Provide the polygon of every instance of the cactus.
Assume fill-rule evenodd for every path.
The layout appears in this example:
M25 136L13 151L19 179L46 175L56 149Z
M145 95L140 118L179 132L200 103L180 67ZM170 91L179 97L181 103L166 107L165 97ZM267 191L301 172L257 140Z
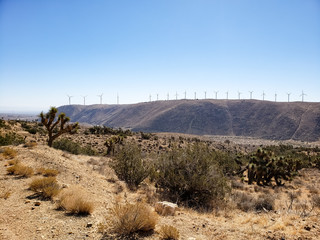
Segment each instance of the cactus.
M58 113L58 109L54 107L51 107L48 113L44 114L42 111L40 114L41 122L46 128L48 132L48 146L52 148L53 141L61 135L65 133L69 133L72 134L76 132L79 126L78 123L65 125L70 121L70 117L66 117L65 113L60 113L56 121L55 122L57 111Z

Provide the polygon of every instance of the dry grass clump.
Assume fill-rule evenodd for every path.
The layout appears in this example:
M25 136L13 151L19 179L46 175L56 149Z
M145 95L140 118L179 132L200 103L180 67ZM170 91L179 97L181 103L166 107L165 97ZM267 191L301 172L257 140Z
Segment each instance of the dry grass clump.
M17 151L12 148L7 147L7 148L4 149L3 153L2 153L5 158L14 159L12 158L16 157L17 153Z
M6 189L2 189L0 192L0 200L1 198L6 200L7 199L8 199L12 192L11 191Z
M40 175L41 174L46 177L54 177L58 175L59 173L59 171L55 169L53 169L47 168L49 169L43 168L38 168L37 171Z
M58 203L58 208L61 209L65 210L71 214L83 215L87 215L91 214L94 208L93 203L88 200L88 195L81 190L82 189L74 188L70 188L72 189L67 189L61 192Z
M37 145L37 143L35 142L28 142L24 144L24 147L30 148L31 149L36 147Z
M40 194L44 199L51 199L56 196L58 195L61 190L59 185L55 177L45 177L41 178L38 178L33 180L29 185L31 190L35 192Z
M9 166L10 165L15 165L19 163L20 161L17 159L13 159L11 160L10 160L7 162Z
M32 168L24 165L20 163L16 163L18 164L12 165L12 166L7 168L7 170L8 174L12 174L21 176L22 177L30 177L32 176L34 172Z
M170 225L163 225L162 227L161 225L160 232L160 236L162 240L178 240L180 236L180 234L178 230L174 227Z
M154 230L158 219L158 216L150 206L142 202L136 203L130 203L122 204L116 203L112 209L109 220L111 229L111 231L121 235L128 235L140 231L144 232Z
M315 207L320 208L320 195L316 194L312 196L312 203Z

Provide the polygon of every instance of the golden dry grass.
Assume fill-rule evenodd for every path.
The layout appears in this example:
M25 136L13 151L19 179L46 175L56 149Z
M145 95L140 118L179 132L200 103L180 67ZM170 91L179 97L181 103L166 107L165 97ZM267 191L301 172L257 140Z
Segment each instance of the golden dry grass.
M1 198L6 200L7 199L8 199L12 192L11 191L6 189L2 189L1 191L0 189L0 200Z
M160 229L160 238L164 240L178 240L180 238L180 234L178 230L178 229L173 226L169 225L162 225Z
M30 148L31 149L36 147L37 145L37 143L35 142L28 142L24 144L24 147Z
M3 153L2 153L5 158L12 159L17 156L17 151L12 148L8 147L6 148L5 148Z
M42 178L38 178L33 180L29 185L31 190L36 192L40 194L43 198L47 199L51 199L59 194L60 190L61 190L59 185L55 177L44 177Z
M136 203L130 203L122 204L116 203L111 210L110 215L109 222L111 227L111 231L121 235L128 235L140 231L147 231L154 230L156 224L158 219L158 216L150 206L142 202Z
M12 174L17 175L23 177L30 177L32 176L34 172L32 168L24 165L20 163L13 165L12 166L7 168L7 170L8 174Z
M57 203L58 204L58 208L63 209L72 214L83 215L87 215L92 213L94 208L93 202L89 201L89 197L87 193L78 188L72 188L70 189L66 189L62 191L59 197L59 199Z
M42 176L50 177L54 177L58 175L59 173L59 171L55 169L45 168L38 168L37 171L38 173L44 175Z

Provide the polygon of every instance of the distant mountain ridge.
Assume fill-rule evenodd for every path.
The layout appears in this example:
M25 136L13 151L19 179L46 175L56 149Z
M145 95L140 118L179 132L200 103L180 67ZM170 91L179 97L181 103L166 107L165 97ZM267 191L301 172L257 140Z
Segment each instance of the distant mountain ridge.
M244 136L280 140L285 140L289 139L305 141L316 141L320 140L320 103L304 102L292 102L288 103L253 100L172 100L168 101L158 101L142 103L122 105L68 105L59 107L59 111L64 112L74 121L96 125L105 125L111 127L129 128L135 131L158 132L173 132L204 135L221 135Z

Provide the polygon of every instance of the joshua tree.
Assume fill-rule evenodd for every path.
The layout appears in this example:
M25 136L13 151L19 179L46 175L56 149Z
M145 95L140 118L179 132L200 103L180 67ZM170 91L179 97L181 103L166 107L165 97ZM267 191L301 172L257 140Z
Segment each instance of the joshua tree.
M52 147L52 145L53 141L61 135L65 133L69 133L71 134L75 133L78 128L78 123L66 125L66 123L70 121L70 117L66 117L65 113L60 113L56 121L55 122L57 111L58 113L58 109L54 107L51 107L48 113L44 114L42 111L40 114L41 122L46 128L48 132L48 146Z

